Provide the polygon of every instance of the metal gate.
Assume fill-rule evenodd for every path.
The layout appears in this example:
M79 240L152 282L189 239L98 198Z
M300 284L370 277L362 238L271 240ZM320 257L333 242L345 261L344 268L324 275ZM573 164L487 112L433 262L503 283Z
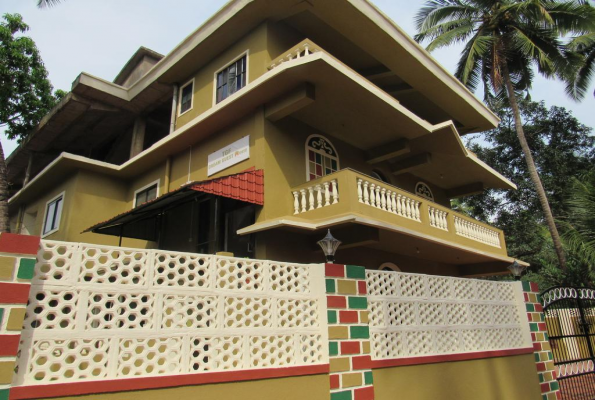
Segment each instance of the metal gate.
M595 290L582 288L564 287L553 287L542 293L545 319L561 392L563 400L595 400Z

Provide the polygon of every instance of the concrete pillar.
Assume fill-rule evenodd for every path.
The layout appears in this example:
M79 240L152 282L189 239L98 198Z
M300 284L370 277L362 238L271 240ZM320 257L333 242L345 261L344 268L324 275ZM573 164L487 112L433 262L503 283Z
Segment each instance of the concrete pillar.
M0 237L0 400L9 400L9 394L16 364L16 357L19 349L19 345L25 313L36 262L36 255L39 248L40 237L3 233Z
M351 265L325 264L325 270L328 314L330 379L330 400L374 400L373 380L371 366L369 320L367 308L367 292L365 268Z
M554 364L553 356L546 327L546 324L537 283L522 282L523 287L524 297L534 350L536 364L540 385L541 392L544 400L556 400L561 399L561 394Z
M144 143L146 128L146 118L142 116L138 116L135 121L133 129L130 152L130 158L132 158L139 154L143 151Z

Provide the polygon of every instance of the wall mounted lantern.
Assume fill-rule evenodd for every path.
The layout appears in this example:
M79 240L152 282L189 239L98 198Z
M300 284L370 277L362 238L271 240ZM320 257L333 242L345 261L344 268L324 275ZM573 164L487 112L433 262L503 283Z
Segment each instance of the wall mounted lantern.
M516 281L520 280L522 274L526 267L520 264L515 260L508 268L514 276Z
M342 242L333 237L329 229L326 236L321 240L317 242L322 249L326 257L326 261L329 263L335 263L335 258L334 258L336 251Z

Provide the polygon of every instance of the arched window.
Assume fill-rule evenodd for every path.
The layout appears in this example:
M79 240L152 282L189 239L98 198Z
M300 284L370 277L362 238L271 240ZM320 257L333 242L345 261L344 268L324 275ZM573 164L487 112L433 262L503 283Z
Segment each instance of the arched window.
M434 197L432 192L428 185L423 182L418 182L416 185L415 190L415 194L421 197L425 198L429 200L434 201Z
M313 180L332 173L338 171L339 167L339 160L338 155L333 145L324 137L317 135L311 135L306 142L307 168L307 180Z
M390 183L389 181L382 172L376 169L374 169L371 176L383 182L391 184Z
M393 263L389 262L384 262L386 263L381 264L379 268L380 271L392 271L401 272L401 269Z

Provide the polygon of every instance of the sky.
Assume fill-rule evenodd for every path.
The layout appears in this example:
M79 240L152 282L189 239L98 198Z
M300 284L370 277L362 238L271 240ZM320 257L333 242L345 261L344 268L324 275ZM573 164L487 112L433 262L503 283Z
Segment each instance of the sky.
M30 27L28 34L36 42L49 74L49 78L55 88L69 91L72 83L82 71L104 79L112 81L127 61L141 45L165 55L225 4L227 0L170 0L166 1L144 0L64 0L57 6L45 9L37 9L37 0L0 0L0 14L19 13ZM546 106L558 105L569 109L580 122L595 129L595 99L591 93L579 104L567 98L562 83L537 77L530 95L534 101L545 101ZM422 1L390 0L372 0L376 6L411 35L415 34L414 17ZM461 49L452 47L435 51L432 55L450 71L454 71ZM16 148L16 143L0 136L6 157Z

